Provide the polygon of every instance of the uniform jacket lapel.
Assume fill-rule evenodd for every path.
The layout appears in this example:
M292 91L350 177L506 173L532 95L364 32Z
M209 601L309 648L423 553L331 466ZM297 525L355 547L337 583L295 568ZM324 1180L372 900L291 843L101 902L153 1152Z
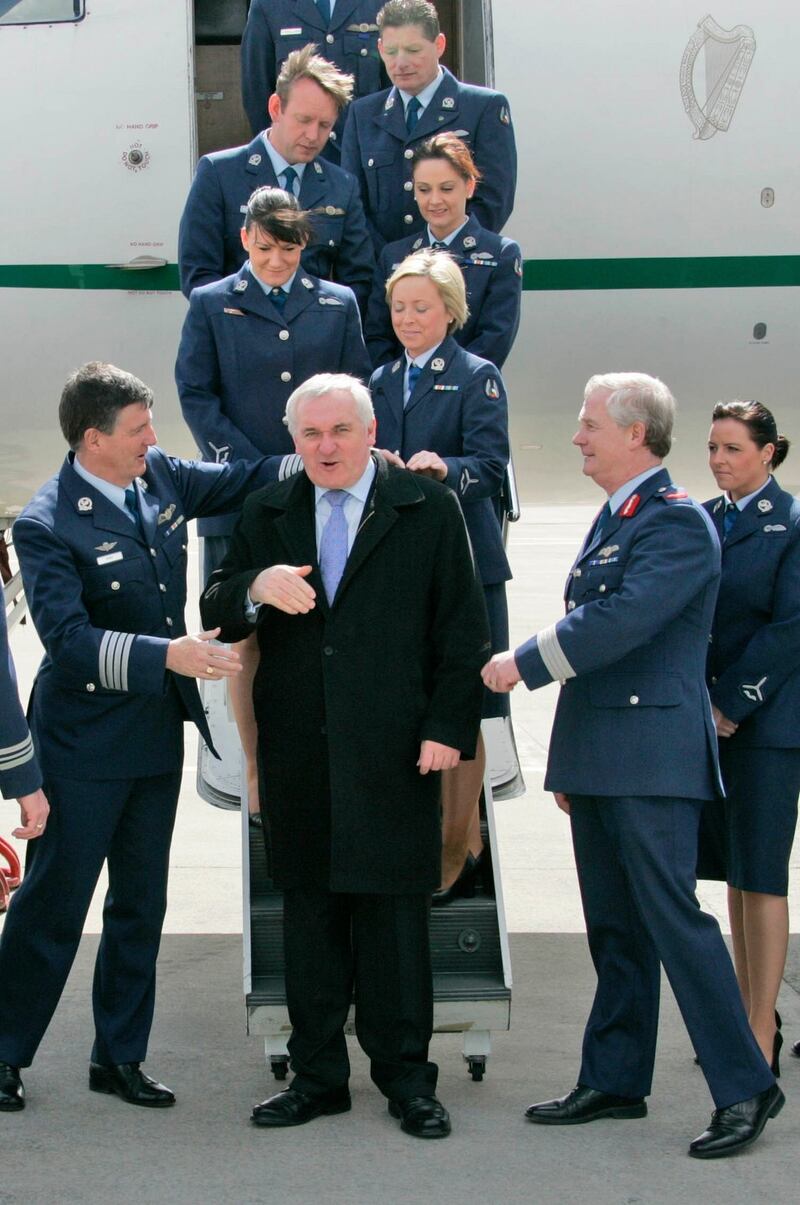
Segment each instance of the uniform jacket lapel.
M405 408L405 414L409 413L426 400L433 390L439 376L446 372L453 354L457 346L452 338L448 336L436 350L423 369L414 389ZM445 364L436 371L432 368L434 364L440 364L443 360ZM404 371L397 375L404 376Z
M328 27L321 14L321 13L314 0L295 0L295 4L298 20L322 31L326 31ZM337 15L337 10L341 6L337 3L334 13L334 22L336 21Z
M408 139L408 132L406 127L403 101L396 87L392 87L382 109L374 118L375 123L392 136L405 143ZM414 135L415 139L417 135L416 129Z
M286 324L293 320L304 310L318 301L319 292L314 281L303 271L301 265L296 274L283 311L283 317Z
M261 186L278 187L278 181L274 171L270 157L265 148L262 136L259 134L249 145L246 149L244 170L252 179L250 186L252 191Z
M632 491L629 496L618 510L608 519L599 532L595 530L585 542L574 564L573 569L601 544L605 545L611 542L623 524L628 521L622 513L633 494L638 495L639 501L635 508L636 512L659 490L668 488L672 484L667 469L663 469L643 482L639 487Z
M334 9L331 20L331 30L338 30L348 21L358 4L358 0L337 0Z
M306 165L304 170L298 199L302 208L308 210L312 209L326 199L325 194L328 183L323 160L316 159Z
M246 263L238 272L232 285L225 294L225 308L242 311L255 314L279 325L283 325L283 316L265 293L258 281L250 270ZM244 289L236 288L242 284L246 285Z
M447 69L443 68L444 76L432 99L420 115L418 123L413 133L413 140L416 142L458 122L459 116L459 94L458 81Z
M111 531L128 538L142 539L136 527L122 510L111 502L97 489L77 474L69 457L60 471L60 486L68 497L78 516L85 516L97 528L102 531ZM87 508L85 499L92 505Z
M780 488L774 480L770 479L765 487L739 514L727 538L724 542L726 548L746 538L754 532L760 529L765 523L769 523L775 504L775 500L780 494ZM769 510L759 509L759 504L769 501L771 505Z

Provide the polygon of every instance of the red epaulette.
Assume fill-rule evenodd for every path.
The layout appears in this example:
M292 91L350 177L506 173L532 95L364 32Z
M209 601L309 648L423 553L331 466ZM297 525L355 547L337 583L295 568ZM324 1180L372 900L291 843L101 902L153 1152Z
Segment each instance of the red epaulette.
M664 495L665 499L672 500L681 500L689 497L688 492L684 489L677 487L676 489Z
M634 493L628 498L618 512L621 518L630 518L635 514L640 504L641 498L638 493Z

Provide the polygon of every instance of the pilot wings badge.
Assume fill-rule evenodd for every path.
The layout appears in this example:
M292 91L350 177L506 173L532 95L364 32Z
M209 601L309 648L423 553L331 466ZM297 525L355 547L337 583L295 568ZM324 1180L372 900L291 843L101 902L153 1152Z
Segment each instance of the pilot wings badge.
M694 138L702 140L710 139L719 131L728 131L756 49L754 31L747 25L738 25L729 30L722 28L709 14L700 22L685 48L680 69L680 89L684 107L695 128ZM705 99L701 100L696 93L697 76L705 76ZM701 49L704 53L704 72L696 66Z

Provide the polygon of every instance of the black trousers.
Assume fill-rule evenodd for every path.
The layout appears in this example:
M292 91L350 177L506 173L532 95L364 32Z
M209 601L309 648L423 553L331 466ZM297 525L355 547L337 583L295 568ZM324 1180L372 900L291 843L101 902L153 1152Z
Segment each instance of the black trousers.
M433 997L428 928L429 896L417 894L404 895L338 894L323 890L287 889L284 895L284 932L287 1000L293 1031L288 1045L294 1077L293 1086L309 1095L317 1095L347 1084L350 1067L343 1029L355 994L356 1032L360 1044L370 1059L372 1079L388 1099L401 1100L435 1094L438 1067L427 1059L433 1020Z

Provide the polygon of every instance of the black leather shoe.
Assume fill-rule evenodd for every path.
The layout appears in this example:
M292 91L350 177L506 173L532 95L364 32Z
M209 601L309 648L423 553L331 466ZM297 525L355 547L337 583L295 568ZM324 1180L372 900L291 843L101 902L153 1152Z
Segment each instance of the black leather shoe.
M450 1135L451 1127L449 1113L434 1095L429 1097L415 1097L401 1101L389 1100L388 1109L391 1116L400 1120L402 1130L410 1135L422 1138L442 1138Z
M21 1111L25 1106L25 1092L18 1068L0 1061L0 1111Z
M800 1058L800 1040L799 1040L792 1044L791 1050L792 1054L796 1057Z
M647 1105L643 1098L632 1098L604 1093L583 1085L578 1085L564 1097L530 1105L525 1112L526 1119L538 1124L559 1125L583 1124L601 1118L630 1119L646 1117Z
M779 1086L775 1084L763 1092L749 1099L715 1111L708 1129L690 1144L688 1155L701 1159L707 1159L725 1157L745 1148L755 1142L762 1132L768 1119L777 1117L785 1102L785 1098Z
M108 1094L115 1094L127 1103L144 1107L159 1108L169 1107L175 1104L175 1096L171 1090L149 1077L141 1071L139 1061L110 1066L90 1063L89 1085L91 1090Z
M320 1095L310 1096L294 1088L290 1087L254 1107L251 1117L252 1122L257 1126L272 1127L285 1127L305 1124L318 1116L339 1114L349 1111L351 1107L351 1100L348 1088L346 1086Z

